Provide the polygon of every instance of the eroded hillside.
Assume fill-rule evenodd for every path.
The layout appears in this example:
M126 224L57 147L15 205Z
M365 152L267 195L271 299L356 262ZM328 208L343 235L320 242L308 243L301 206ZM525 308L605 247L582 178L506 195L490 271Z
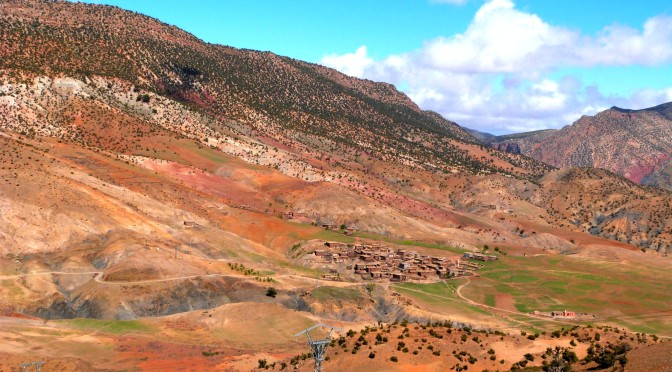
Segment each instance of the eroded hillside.
M578 169L558 170L525 156L489 149L449 120L421 109L390 85L351 78L327 68L266 53L207 44L182 31L144 16L116 8L58 1L9 1L0 2L0 322L12 339L2 340L0 367L28 355L49 359L63 369L161 369L172 363L188 369L221 368L253 369L260 358L288 363L305 345L291 335L319 321L361 330L379 322L398 333L395 322L454 321L458 328L476 329L486 337L496 328L516 350L503 363L489 358L471 364L486 368L515 365L525 347L556 344L555 340L527 341L516 334L587 324L587 320L560 320L533 313L571 309L589 314L594 321L644 333L672 334L671 320L648 312L668 308L672 199L668 192L636 185L609 172ZM471 262L472 276L449 277L444 274L400 283L358 275L352 262L336 264L315 259L326 241L385 248L392 252L416 251L418 259L460 263L466 251L492 254L496 262ZM422 352L408 360L431 369L440 367L452 356ZM468 347L470 354L490 358L481 339ZM438 344L447 355L452 347L447 341L472 330L459 329ZM348 353L333 359L368 366ZM252 326L263 326L272 337L249 334ZM393 348L381 344L376 355L388 357ZM376 366L393 369L392 361L377 359ZM493 340L498 356L507 347ZM427 347L426 341L412 341L415 347ZM40 342L27 353L24 345ZM422 339L426 328L413 334Z
M370 157L386 161L399 161L428 170L511 174L521 178L536 179L550 168L542 164L522 157L510 157L483 147L462 128L434 113L423 111L391 85L352 78L327 68L267 53L236 49L203 43L191 35L150 18L111 7L95 7L65 2L11 1L2 3L1 67L19 69L43 75L60 73L81 78L92 75L114 77L172 98L204 111L220 122L234 120L245 124L254 136L269 147L284 145L301 152L310 151L338 155L348 161L358 163ZM487 152L485 159L475 152Z

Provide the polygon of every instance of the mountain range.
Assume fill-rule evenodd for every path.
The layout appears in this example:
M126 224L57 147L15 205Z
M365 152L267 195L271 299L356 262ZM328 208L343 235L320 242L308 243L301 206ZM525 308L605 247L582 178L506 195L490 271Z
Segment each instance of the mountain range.
M415 322L425 331L436 319L458 325L452 337L477 356L474 369L512 368L533 347L539 367L545 348L579 340L582 358L596 337L594 329L582 328L578 336L564 332L562 340L549 336L556 327L583 324L540 318L534 311L576 308L617 330L603 336L614 342L631 330L645 353L659 341L642 336L645 332L672 335L672 323L666 318L632 317L669 306L668 254L672 247L672 194L670 187L670 104L636 112L614 108L561 129L502 136L470 131L436 113L423 110L392 85L354 78L329 68L269 53L209 44L184 31L147 16L112 7L62 1L10 0L0 2L0 277L1 342L0 367L23 356L50 357L64 369L120 369L213 368L254 369L266 359L309 367L290 357L306 346L290 336L318 321L369 331L373 324ZM493 253L498 262L478 263L484 274L432 282L392 284L354 276L354 264L329 265L314 260L326 241L418 252L421 259L460 262L465 252ZM392 368L389 350L381 348L380 355L351 361L356 353L345 351L332 357L360 368ZM418 356L413 365L442 368L438 353ZM503 343L461 340L490 336L499 328ZM427 351L427 343L402 334L398 338ZM255 337L248 330L261 324L273 337ZM340 348L363 348L367 333ZM45 337L38 348L23 350L39 334ZM487 346L501 355L511 348L510 357L493 358ZM621 300L622 292L638 300Z
M555 167L589 167L606 169L639 184L659 187L672 190L672 103L666 103L651 108L636 110L613 107L594 116L584 116L574 123L559 130L548 130L502 136L485 137L481 139L492 147L511 152L521 153Z

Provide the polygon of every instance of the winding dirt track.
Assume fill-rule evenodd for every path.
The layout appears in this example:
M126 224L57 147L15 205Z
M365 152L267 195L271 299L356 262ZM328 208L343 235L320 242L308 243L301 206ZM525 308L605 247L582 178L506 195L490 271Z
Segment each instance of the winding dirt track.
M420 293L434 297L441 298L446 300L466 303L473 306L476 306L483 309L517 315L537 320L541 320L566 325L576 325L576 323L567 321L562 321L560 320L547 318L526 313L504 309L487 305L476 302L468 298L461 293L462 288L471 283L470 277L465 277L467 281L456 288L455 292L459 299L460 300L444 296L429 293L418 290L407 288L403 288L406 290ZM519 320L507 318L511 321L516 323L530 325Z
M142 284L171 281L191 279L206 277L231 277L252 279L253 277L240 274L226 273L228 274L206 274L182 276L166 278L150 279L135 281L106 281L102 279L103 271L73 272L51 271L47 272L43 272L9 275L0 276L0 280L7 280L30 276L53 275L94 275L94 280L98 283L109 285L123 285ZM361 283L339 282L319 279L301 275L291 274L285 274L272 277L275 279L286 278L313 281L322 285L326 284L332 286L347 287L364 285Z

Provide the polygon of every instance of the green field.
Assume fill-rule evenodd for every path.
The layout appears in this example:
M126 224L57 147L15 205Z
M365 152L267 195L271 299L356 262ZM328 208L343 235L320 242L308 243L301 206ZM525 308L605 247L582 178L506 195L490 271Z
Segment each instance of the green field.
M591 321L618 324L639 332L654 333L661 335L672 335L672 302L669 297L672 284L672 277L663 270L647 267L638 270L630 266L607 263L600 263L570 256L553 256L521 257L503 256L499 261L486 263L484 268L479 271L480 278L474 278L462 291L463 295L479 303L499 307L495 300L498 295L507 295L512 298L515 309L521 312L570 310L578 312L584 312L595 316Z
M335 241L345 243L354 243L355 239L349 236L343 234L336 231L328 230L323 230L315 233L310 237L313 239L319 239L329 241Z
M122 334L134 332L139 333L145 333L157 331L153 327L139 321L131 320L126 321L118 320L107 320L91 319L77 318L79 319L58 320L54 322L79 330L85 331L116 334Z
M467 250L450 246L432 243L410 240L406 240L396 239L389 237L372 233L366 232L358 232L353 234L354 237L358 237L362 238L371 239L379 241L383 241L394 244L415 247L419 247L442 250L457 253L464 253L469 251Z
M427 284L407 283L396 284L391 286L392 289L404 295L421 301L435 309L448 310L448 313L465 314L474 315L478 317L486 316L490 316L490 313L478 307L466 303L459 298L455 293L456 288L462 283L457 280Z
M467 280L463 278L449 280L445 283L422 284L408 283L393 285L392 289L428 305L430 309L444 314L459 313L474 318L475 323L485 315L498 316L501 322L524 329L547 331L556 329L568 323L612 324L628 328L633 331L672 337L672 277L663 269L651 267L637 268L630 264L626 265L612 262L599 262L573 256L540 256L532 257L510 256L500 256L499 261L483 263L484 267L461 290L462 295L479 304L506 310L502 311L478 307L464 301L455 294L455 289ZM536 319L526 315L535 310L545 312L566 310L589 313L589 317L579 320L554 322L550 320Z
M343 301L352 301L356 302L363 299L362 292L354 288L345 288L329 286L322 286L314 289L310 292L311 297L323 302L328 301L334 301L338 302Z

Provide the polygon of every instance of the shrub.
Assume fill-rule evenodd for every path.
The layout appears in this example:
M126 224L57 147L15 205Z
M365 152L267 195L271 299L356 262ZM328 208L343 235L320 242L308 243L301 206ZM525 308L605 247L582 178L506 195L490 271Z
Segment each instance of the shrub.
M276 289L272 287L268 288L268 289L266 293L266 296L274 298L276 297L278 293Z

